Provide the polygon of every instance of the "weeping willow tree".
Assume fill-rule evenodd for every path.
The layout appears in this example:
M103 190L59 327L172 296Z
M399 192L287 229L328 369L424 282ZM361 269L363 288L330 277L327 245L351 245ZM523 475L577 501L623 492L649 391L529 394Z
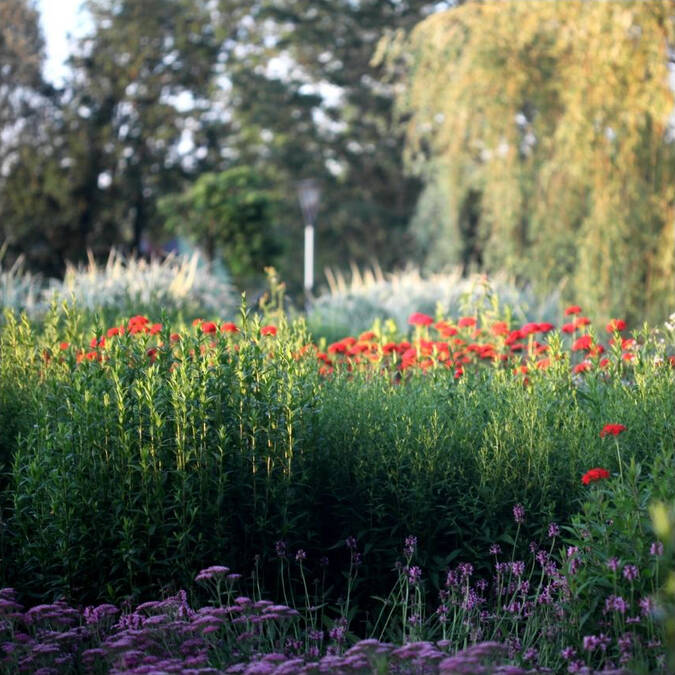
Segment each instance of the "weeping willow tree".
M430 263L469 262L489 270L504 269L537 283L543 291L566 280L566 293L601 315L628 314L634 319L663 317L675 307L675 131L672 123L675 100L668 78L675 28L674 0L623 2L513 2L472 2L428 17L407 37L394 35L380 45L380 55L394 72L404 72L398 104L407 132L406 160L413 171L423 176L427 186L418 210L417 229L426 235ZM434 251L451 252L457 260L433 260ZM429 213L441 218L434 223L424 222Z

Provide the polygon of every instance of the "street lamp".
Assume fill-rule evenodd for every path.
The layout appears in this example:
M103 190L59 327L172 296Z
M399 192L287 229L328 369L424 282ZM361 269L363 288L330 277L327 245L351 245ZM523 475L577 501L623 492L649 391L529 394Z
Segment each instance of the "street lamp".
M305 225L304 236L304 286L306 294L310 295L314 282L314 226L318 210L321 193L318 183L315 179L308 179L300 181L297 185L298 195Z

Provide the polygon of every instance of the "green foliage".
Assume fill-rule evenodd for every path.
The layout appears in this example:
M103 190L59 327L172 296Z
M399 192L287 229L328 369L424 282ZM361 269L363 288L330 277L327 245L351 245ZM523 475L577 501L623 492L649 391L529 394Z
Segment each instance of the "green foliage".
M269 182L257 171L247 166L238 166L219 173L203 173L190 188L181 195L166 197L159 204L160 211L166 219L166 226L169 230L192 238L204 248L210 261L220 255L239 283L261 276L264 266L273 263L280 251L278 233L275 227L275 209L278 199L269 187Z
M649 663L649 644L658 638L654 625L641 623L638 628L631 625L631 618L650 615L656 601L656 595L666 582L671 552L657 546L658 538L651 525L648 509L653 502L670 501L675 497L675 467L672 448L656 450L648 465L650 470L644 471L642 464L632 459L617 476L587 486L588 496L580 512L573 517L565 542L569 547L566 552L570 596L568 605L573 634L597 635L606 631L609 624L618 634L637 630L641 636L630 645L636 662ZM619 438L606 441L621 447L623 439ZM603 658L618 660L619 655L609 652Z
M628 373L620 363L609 378L603 370L587 373L581 382L571 376L568 357L552 339L551 369L529 373L530 387L508 369L486 367L459 381L445 368L407 374L338 368L329 379L321 376L302 320L290 326L281 318L276 336L262 334L260 323L242 310L239 333L223 332L206 322L171 338L169 327L108 337L103 347L99 338L106 328L82 327L80 315L52 316L39 337L9 316L0 336L2 374L0 430L6 465L12 464L12 484L5 496L12 506L4 571L27 593L37 596L62 593L79 600L146 593L163 583L185 583L192 571L222 559L247 571L255 554L267 559L277 539L305 549L313 561L351 535L368 541L353 602L364 607L370 594L388 592L391 553L410 532L418 535L424 555L419 559L435 586L448 562L457 557L487 566L489 546L512 531L511 506L522 501L529 515L519 541L541 537L550 519L566 522L585 490L579 478L592 465L619 472L615 445L597 434L608 421L622 421L629 429L621 438L623 462L634 460L650 471L656 453L672 452L674 378L671 370L655 361L664 347L650 340ZM332 566L331 583L341 583ZM99 349L89 347L94 336Z
M595 314L606 317L619 313L654 320L672 306L673 236L673 162L675 146L669 129L674 97L668 82L674 29L674 2L472 2L431 16L418 25L408 41L398 34L380 48L394 67L404 66L407 74L398 104L407 132L408 166L428 182L416 222L431 263L438 264L434 249L454 247L454 262L510 272L549 289L567 277L567 297L582 297Z

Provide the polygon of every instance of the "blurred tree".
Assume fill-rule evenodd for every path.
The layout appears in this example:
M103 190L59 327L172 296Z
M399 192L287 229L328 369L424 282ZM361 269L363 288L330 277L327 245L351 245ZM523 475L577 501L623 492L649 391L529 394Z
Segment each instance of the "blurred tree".
M249 167L240 166L218 173L203 173L191 187L181 194L166 197L159 202L160 213L165 217L167 227L172 231L192 239L203 246L210 261L222 255L227 268L241 287L245 287L258 277L263 277L264 267L273 264L280 251L279 237L274 225L275 206L279 198L269 189L269 181L265 180L260 172Z
M4 0L0 5L0 131L3 135L2 148L4 152L0 157L0 168L6 162L9 149L12 145L9 135L18 136L24 119L36 113L33 96L44 94L48 88L42 78L41 71L44 55L44 41L39 26L39 14L30 0Z
M7 257L10 262L24 252L31 262L49 269L52 256L48 240L53 211L61 206L64 195L60 168L49 148L52 140L48 123L57 110L55 103L55 90L43 80L44 42L39 25L39 14L33 3L27 0L3 0L0 4L0 244L7 246Z
M210 25L209 0L86 0L94 25L92 33L81 41L79 55L73 58L72 100L69 106L72 127L88 148L86 178L80 184L81 199L92 206L106 191L109 199L103 199L106 210L111 208L119 224L128 228L122 234L135 250L140 249L142 232L155 220L155 203L159 195L177 187L191 160L177 150L191 126L198 126L198 119L208 105L209 86L218 48ZM94 210L83 215L86 221L92 221L96 215Z
M50 91L50 101L38 101L34 93L26 98L40 110L38 121L14 143L12 164L5 163L0 185L0 225L13 250L23 250L33 266L53 274L62 271L65 260L82 260L88 247L103 255L112 244L139 251L143 232L159 225L155 206L159 195L182 188L184 179L220 161L215 130L222 135L223 122L210 118L210 90L218 49L212 29L208 0L86 0L92 23L91 33L80 40L75 55L69 60L73 71L60 92ZM23 14L15 10L9 17L26 16L28 28L13 27L9 33L24 52L27 44L35 44L34 56L16 50L16 63L26 62L26 67L11 69L13 62L2 68L25 88L30 79L41 82L37 14L31 6L18 0L7 0L10 5L24 6ZM21 129L29 118L25 111L13 110L8 115ZM0 148L7 150L7 137L1 137ZM0 11L7 13L7 3L2 1ZM6 50L7 39L2 38L0 49ZM21 42L17 37L22 31L28 36Z
M420 207L430 212L439 193L450 203L441 216L442 226L426 228L426 248L432 251L447 239L455 241L456 263L483 263L488 270L506 269L547 288L568 277L568 292L602 315L630 313L633 318L662 318L675 301L674 256L675 150L672 121L674 98L669 82L669 66L675 34L675 2L595 3L576 1L559 3L475 2L428 17L408 38L394 35L381 47L391 68L405 64L408 78L397 102L407 133L407 162L413 172L428 182Z
M364 265L377 258L385 268L407 261L413 253L407 226L419 193L419 179L404 175L401 159L403 135L392 130L394 87L381 82L382 67L370 64L378 41L390 29L408 30L429 13L445 4L424 0L219 0L220 30L233 130L232 151L239 160L250 165L273 165L285 186L284 226L300 247L302 241L300 212L295 195L295 182L308 176L321 180L323 198L317 224L317 267L357 262ZM299 284L301 270L292 262L281 274Z

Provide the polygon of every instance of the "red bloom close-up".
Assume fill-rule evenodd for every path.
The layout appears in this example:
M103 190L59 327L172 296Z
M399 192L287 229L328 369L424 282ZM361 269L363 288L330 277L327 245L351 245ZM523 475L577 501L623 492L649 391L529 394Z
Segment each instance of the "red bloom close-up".
M576 305L571 305L573 306L568 306L564 311L564 315L567 316L581 313L582 310L580 306Z
M262 326L260 330L261 335L266 336L273 336L277 334L277 327L273 325L265 325L267 326Z
M572 351L587 350L591 348L593 343L591 335L585 335L580 337L573 343L572 347Z
M461 328L468 327L472 327L476 325L477 321L475 317L462 317L458 319L457 325Z
M234 323L230 322L226 322L221 325L220 330L221 332L228 333L234 333L238 332L238 328L237 327Z
M597 467L587 471L581 479L583 484L586 485L599 480L606 479L610 477L610 473L604 468Z
M408 322L410 325L425 326L431 325L434 321L432 317L422 313L417 312L410 315Z
M622 319L611 319L606 326L606 330L608 333L612 333L616 331L621 331L625 330L626 326L626 322Z
M600 433L600 437L604 437L610 435L617 436L628 428L621 424L606 424L603 429Z

